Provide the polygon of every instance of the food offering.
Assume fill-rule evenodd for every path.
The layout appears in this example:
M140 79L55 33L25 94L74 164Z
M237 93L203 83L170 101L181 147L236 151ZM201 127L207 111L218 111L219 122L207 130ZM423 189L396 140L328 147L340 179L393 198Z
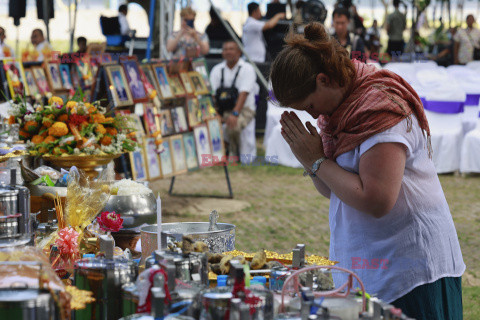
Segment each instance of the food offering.
M130 122L128 117L119 115L113 117L101 107L99 102L90 103L81 101L81 99L66 101L54 95L45 106L35 105L31 110L20 97L11 103L10 116L10 122L20 124L20 139L26 142L30 155L63 157L72 156L97 156L116 155L136 150L137 144L129 136L135 126Z

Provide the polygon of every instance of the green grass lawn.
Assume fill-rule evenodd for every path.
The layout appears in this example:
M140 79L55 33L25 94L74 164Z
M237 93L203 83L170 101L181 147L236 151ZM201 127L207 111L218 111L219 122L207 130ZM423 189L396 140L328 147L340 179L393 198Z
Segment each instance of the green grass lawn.
M225 209L219 210L220 222L232 223L236 225L236 249L253 252L263 248L283 253L289 252L298 243L306 243L307 253L328 256L329 238L328 214L329 200L319 195L313 186L310 179L302 176L303 170L278 166L230 166L229 170L235 200L223 200L222 205ZM465 178L455 175L441 175L440 179L453 216L467 269L463 279L464 307L465 319L480 320L480 255L478 251L480 244L480 177L469 177ZM208 221L209 210L220 208L199 209L204 198L168 196L169 179L151 182L152 189L161 193L164 222L189 221ZM223 168L215 167L200 170L176 177L174 193L228 195ZM242 201L248 204L241 210L229 210L224 201ZM259 149L259 153L263 155L263 150Z

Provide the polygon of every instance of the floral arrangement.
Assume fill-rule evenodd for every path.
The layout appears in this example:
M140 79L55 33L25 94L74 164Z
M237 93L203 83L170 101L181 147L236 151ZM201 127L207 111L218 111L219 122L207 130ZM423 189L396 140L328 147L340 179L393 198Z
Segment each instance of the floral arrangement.
M36 104L30 109L22 99L17 97L11 104L9 123L20 123L19 137L26 142L31 155L97 155L118 154L133 151L137 148L137 144L131 138L134 125L128 117L118 115L114 117L108 115L105 108L101 107L99 101L92 103L84 102L80 99L69 100L65 104L61 97L53 96L49 100L47 105Z
M106 232L118 232L123 226L123 220L120 216L120 214L116 214L113 210L113 212L109 212L105 211L106 212L102 212L97 218L97 221L99 225L100 229Z

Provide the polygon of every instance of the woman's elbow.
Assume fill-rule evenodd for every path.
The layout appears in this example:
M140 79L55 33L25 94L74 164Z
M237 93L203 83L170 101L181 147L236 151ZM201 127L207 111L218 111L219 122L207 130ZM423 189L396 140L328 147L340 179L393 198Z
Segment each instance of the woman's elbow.
M385 216L390 213L394 206L396 202L396 199L385 197L384 198L371 201L370 202L368 206L368 210L367 213L378 219L379 219Z

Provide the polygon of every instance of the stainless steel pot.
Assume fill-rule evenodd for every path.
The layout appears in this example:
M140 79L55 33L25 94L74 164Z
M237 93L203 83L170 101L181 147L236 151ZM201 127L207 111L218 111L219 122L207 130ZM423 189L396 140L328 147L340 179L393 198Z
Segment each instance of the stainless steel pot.
M151 224L156 223L156 216L157 206L155 197L153 193L150 193L146 195L139 195L123 196L111 195L105 207L102 211L114 211L118 214L120 214L123 220L123 225L124 229L129 229L139 227L145 224Z
M30 218L30 193L28 188L20 186L12 186L0 185L0 246L11 245L14 243L26 243L30 241L32 232Z
M80 260L75 263L75 269L74 273L75 285L78 289L93 291L93 296L96 300L95 304L88 305L86 309L75 311L75 320L99 319L106 320L116 320L122 317L122 285L134 282L138 272L136 264L132 260L120 259L89 258Z
M0 289L0 319L37 320L54 320L61 319L59 309L57 308L51 295L48 291L43 291L36 289Z

